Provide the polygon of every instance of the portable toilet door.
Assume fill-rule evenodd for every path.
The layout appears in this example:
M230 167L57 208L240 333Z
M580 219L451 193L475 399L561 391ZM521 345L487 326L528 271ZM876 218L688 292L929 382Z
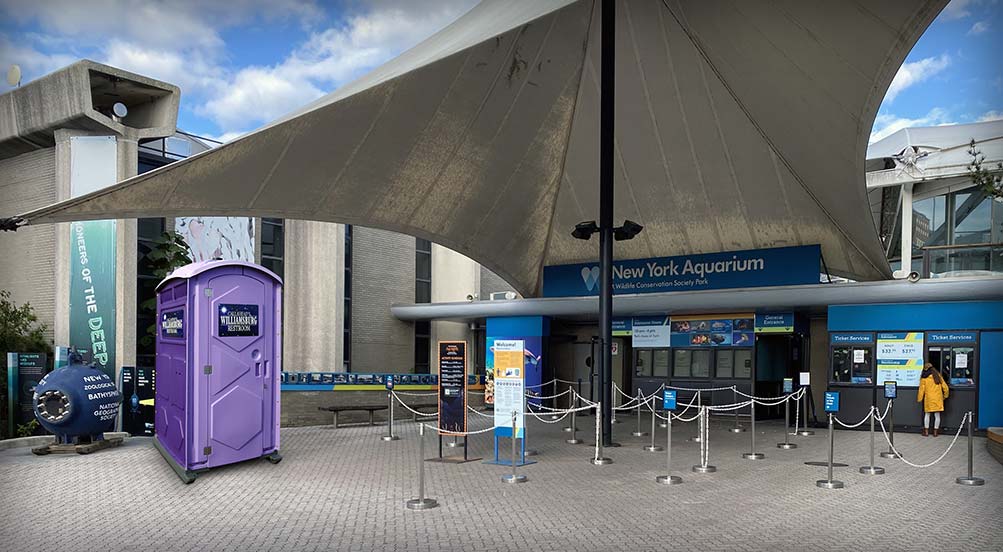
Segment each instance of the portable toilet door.
M278 449L278 380L280 347L277 329L281 327L281 288L276 277L258 267L237 266L220 266L205 272L199 283L196 298L199 320L197 324L206 330L197 344L195 357L202 361L203 370L194 377L203 379L202 385L197 385L199 402L204 405L206 414L197 430L204 447L194 452L205 456L206 466L210 468L263 456Z

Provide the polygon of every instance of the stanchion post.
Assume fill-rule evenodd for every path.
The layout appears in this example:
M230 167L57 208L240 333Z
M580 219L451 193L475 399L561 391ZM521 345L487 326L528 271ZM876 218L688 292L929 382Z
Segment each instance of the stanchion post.
M424 422L419 424L419 453L418 464L419 486L419 497L406 502L406 508L412 510L422 510L434 508L438 506L437 500L425 497L424 464Z
M804 436L811 436L816 433L812 430L808 429L808 408L809 404L808 399L808 393L810 392L810 388L807 389L803 387L801 388L806 389L802 397L803 403L803 429L799 433L799 435Z
M829 449L828 454L827 479L823 480L817 480L816 485L822 488L833 489L844 488L844 483L833 479L833 462L834 436L833 413L829 412L828 430L829 434Z
M741 454L743 459L752 459L756 460L765 458L765 454L763 453L756 452L756 425L755 406L756 404L755 399L750 399L750 409L751 417L750 424L751 446L751 452Z
M387 392L388 404L388 417L387 426L388 434L382 437L382 441L394 441L400 438L393 433L394 407L393 392L389 391Z
M577 402L577 398L575 393L573 391L573 384L569 383L568 387L569 403L569 409L574 409ZM565 432L573 432L574 428L571 426L567 426L561 429ZM572 421L574 420L574 416L572 414Z
M734 411L734 426L729 430L733 433L740 433L745 431L745 428L740 425L739 420L739 410L737 407ZM733 395L733 404L738 404L737 393L737 387L732 385Z
M785 403L785 418L784 433L785 439L783 443L777 443L778 448L787 450L797 448L797 445L789 442L789 420L790 414L789 410L791 394L788 394Z
M642 402L642 396L643 396L641 388L638 387L636 400L637 400L636 414L637 420L637 427L636 431L632 433L632 436L639 437L647 436L649 433L642 431L641 426L641 420L642 414L641 410Z
M884 474L885 472L884 468L882 467L875 466L875 423L876 407L872 406L870 414L870 461L869 466L860 467L859 472L863 474L874 475Z
M716 467L709 464L709 445L708 441L709 433L709 421L707 412L705 408L701 407L700 411L699 424L700 439L701 463L692 467L692 471L699 473L711 473L716 472Z
M679 484L682 483L682 478L671 474L672 470L672 461L671 457L672 441L672 413L670 410L666 410L668 420L666 425L667 431L667 442L666 446L667 456L667 469L665 475L660 475L656 477L656 482L667 485Z
M973 414L970 410L967 415L967 420L968 426L967 430L968 452L968 459L967 466L968 468L967 477L960 477L955 480L957 484L972 486L981 486L985 484L985 480L981 478L973 476Z
M689 439L689 441L699 443L702 441L703 427L698 424L698 430L697 435ZM698 412L703 413L702 404L702 394L700 389L695 390L697 394L696 396L697 400Z
M899 458L898 454L895 452L893 447L894 443L894 399L889 399L888 406L888 420L889 418L888 430L889 450L881 452L880 456L884 458Z
M618 404L620 400L618 390L614 382L611 382L612 391L611 394L612 398L611 421L612 424L616 424L620 423L616 416L617 412Z
M651 431L650 429L651 440L649 445L644 447L644 450L651 452L658 452L663 450L663 448L655 444L655 419L656 417L654 405L655 398L653 394L651 401ZM671 418L671 413L669 415Z
M602 441L603 441L601 433L597 433L596 439L597 455L589 460L593 465L605 465L612 464L613 460L604 456L604 451ZM597 416L602 412L601 405L600 403L596 408Z
M576 420L577 408L580 404L577 395L572 405L571 420L570 430L572 434L570 438L566 440L566 444L581 444L583 441L577 438L577 425Z
M517 412L513 410L512 414L511 459L512 473L502 476L502 481L509 483L523 483L527 481L527 476L523 474L517 474L516 468L518 463L517 460L517 437L516 432L517 416Z

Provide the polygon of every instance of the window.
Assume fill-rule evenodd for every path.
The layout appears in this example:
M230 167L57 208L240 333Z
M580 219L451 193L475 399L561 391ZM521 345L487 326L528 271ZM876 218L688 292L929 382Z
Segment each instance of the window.
M929 347L927 356L928 360L952 386L965 386L974 385L975 361L975 348L968 345L948 345L946 346L933 346Z
M431 242L427 240L416 238L415 247L416 254L415 289L415 303L431 303ZM430 367L430 341L431 333L430 322L426 321L415 322L414 359L414 373L429 373Z
M917 253L922 246L943 245L947 243L946 226L947 217L946 196L937 196L913 202L913 251Z
M138 367L150 368L155 366L156 356L155 341L157 320L156 316L155 289L162 278L155 272L156 268L147 255L154 250L165 229L165 218L143 218L137 220L137 300L136 323L136 363Z
M344 225L344 232L345 236L344 247L345 268L344 273L344 304L343 327L343 372L351 372L351 353L352 349L351 345L352 295L352 245L353 229L351 225Z
M725 378L729 379L734 377L734 350L716 350L715 377L718 378Z
M734 370L735 378L740 379L748 379L752 377L753 350L750 348L746 349L738 349L734 350L734 355L735 359L734 366Z
M683 349L676 349L674 352L674 360L673 377L678 378L706 378L710 377L711 369L711 350Z
M652 377L652 350L648 349L637 349L635 355L635 375L645 377Z
M653 351L652 360L652 375L655 377L667 378L669 374L669 350L665 349L657 349Z
M832 348L832 381L838 383L872 384L874 380L873 348L869 346L840 346Z
M954 229L953 244L973 244L990 243L992 232L991 223L992 201L982 190L971 190L973 191L954 194Z
M273 272L281 278L284 278L284 220L272 218L261 218L261 265Z

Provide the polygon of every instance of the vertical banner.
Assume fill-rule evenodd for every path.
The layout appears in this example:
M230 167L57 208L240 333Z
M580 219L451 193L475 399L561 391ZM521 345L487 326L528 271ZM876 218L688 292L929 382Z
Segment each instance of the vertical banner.
M486 375L485 398L486 404L494 404L495 387L493 379L495 375L495 342L518 340L524 344L523 373L524 383L530 396L529 401L538 406L542 400L533 396L548 395L550 388L543 390L547 337L549 333L549 318L538 316L525 316L521 317L502 317L488 318L486 322Z
M116 225L114 220L75 222L71 224L69 322L70 348L87 350L95 366L115 381L116 295ZM117 183L117 144L115 136L79 136L70 138L70 197L77 197Z
M525 428L524 419L525 373L523 357L524 353L524 342L520 340L495 340L494 345L494 372L495 394L494 423L496 436L511 436L515 438L524 437ZM515 428L512 427L512 411L517 412Z
M449 435L466 432L467 427L466 362L466 342L460 341L440 341L438 345L439 357L438 428L441 434Z
M881 382L894 381L900 386L917 387L920 382L920 378L924 363L924 334L920 332L900 332L896 333L877 333L877 381Z
M33 395L36 387L45 374L47 363L47 355L43 353L9 353L7 354L8 368L8 401L9 433L10 437L16 437L16 426L25 424L35 419ZM43 434L46 432L40 429L36 434Z

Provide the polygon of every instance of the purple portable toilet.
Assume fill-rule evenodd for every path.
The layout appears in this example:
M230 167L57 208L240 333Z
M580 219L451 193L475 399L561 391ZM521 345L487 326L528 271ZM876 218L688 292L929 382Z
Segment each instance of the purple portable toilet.
M215 260L190 264L176 270L157 286L158 326L156 344L155 445L183 481L190 484L200 472L223 465L263 457L275 464L281 460L279 452L282 282L280 278L266 269L248 262Z

